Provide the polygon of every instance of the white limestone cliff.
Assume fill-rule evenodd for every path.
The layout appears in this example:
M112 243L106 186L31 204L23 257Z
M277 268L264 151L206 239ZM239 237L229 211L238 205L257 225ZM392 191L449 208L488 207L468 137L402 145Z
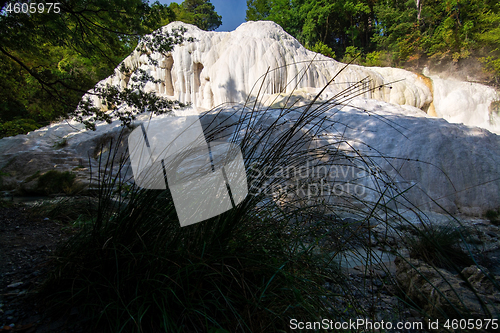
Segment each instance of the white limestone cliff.
M417 108L400 106L379 101L358 99L352 101L351 106L325 108L318 121L322 123L318 144L322 146L341 140L347 150L367 157L378 165L394 184L396 193L402 192L414 208L425 211L461 213L471 216L480 216L488 210L500 208L500 136L483 129L457 124L451 124L442 119L428 117ZM28 134L0 139L0 169L4 175L4 189L17 189L29 186L26 182L36 173L55 169L75 172L80 181L87 183L92 169L94 181L98 175L100 154L99 147L119 142L121 127L119 121L98 124L96 131L84 130L82 125L73 121L56 123ZM263 126L271 126L276 121L294 123L305 107L298 107L295 112L284 115L282 109L269 109L265 114L266 119L259 114ZM238 113L246 113L241 103L214 111L238 121ZM372 177L361 177L353 182L365 188L374 188ZM371 193L366 190L366 200L377 202L381 190ZM136 125L149 122L149 114L137 118ZM121 152L126 153L126 137L119 146ZM182 116L189 112L178 110L175 115ZM152 117L152 122L168 115ZM275 127L274 134L279 135L280 127ZM63 139L66 145L62 148L58 145ZM109 151L105 151L102 159L104 162ZM124 179L132 180L130 172ZM246 130L250 127L243 124L241 128ZM396 201L402 201L401 197L396 197Z
M500 133L495 114L491 112L492 101L499 98L494 90L485 86L419 75L401 69L349 66L339 74L321 97L325 101L355 83L368 77L372 91L358 91L361 96L345 105L328 105L324 110L325 134L344 135L347 144L372 158L375 152L379 155L377 164L393 178L399 191L404 191L413 204L424 210L442 211L440 206L450 212L480 215L489 209L498 209L500 205L500 137L490 132ZM269 111L270 118L280 118L282 114L279 107L296 102L306 103L345 65L307 50L277 25L271 22L247 22L232 32L205 32L187 24L186 37L193 37L195 41L176 46L169 55L152 54L158 61L158 67L147 64L147 58L135 52L123 61L128 65L137 65L162 81L158 84L148 84L146 88L168 97L192 104L193 108L176 111L176 115L197 114L223 103L231 103L241 113L245 99L257 96L263 75L270 69L259 96L260 104L273 106ZM75 171L83 182L89 177L89 170L76 167L92 165L95 178L99 157L98 148L104 143L117 142L121 128L116 120L113 124L99 123L96 131L83 130L82 124L60 122L27 134L0 139L0 169L4 175L3 180L7 189L20 189L33 174L53 169ZM125 87L130 81L117 70L114 75L100 83ZM483 127L489 130L451 123L443 119ZM182 24L177 22L164 27L165 32ZM138 118L136 125L148 120L149 114ZM126 153L125 143L120 149ZM343 93L336 98L342 100Z
M462 123L471 126L475 126L483 128L495 133L500 134L500 117L493 107L493 102L500 100L499 94L493 88L480 84L468 82L463 82L449 79L445 80L435 76L430 76L433 84L433 104L437 117L443 118L452 123Z
M267 21L245 22L232 32L205 32L194 26L178 22L171 23L161 29L165 34L180 27L186 27L185 37L192 37L194 41L177 45L171 53L166 55L156 54L151 55L158 61L158 66L149 65L146 57L134 52L124 60L124 64L139 66L163 82L159 84L147 84L147 89L184 103L190 103L200 110L207 110L223 103L240 103L258 95L264 75L269 70L259 96L270 105L273 101L266 95L280 93L287 95L298 90L301 95L313 94L326 85L329 80L339 74L326 91L333 95L360 81L365 80L359 91L364 90L360 97L374 99L396 104L417 107L432 116L441 117L451 122L481 127L500 134L500 122L490 108L491 103L500 99L498 93L492 88L474 83L467 83L426 76L395 68L367 67L351 65L341 71L344 64L308 50L275 23ZM130 81L116 69L115 75L101 82L125 87Z

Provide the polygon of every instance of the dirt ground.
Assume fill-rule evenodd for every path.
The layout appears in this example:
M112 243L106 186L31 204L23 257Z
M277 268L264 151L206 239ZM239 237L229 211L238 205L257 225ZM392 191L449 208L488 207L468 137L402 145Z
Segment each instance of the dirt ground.
M59 243L67 239L75 229L69 224L62 223L43 216L36 217L30 216L28 207L24 205L10 205L6 208L0 201L0 333L9 332L44 333L71 333L96 332L87 328L92 324L84 319L77 309L69 309L68 314L63 315L51 314L42 306L43 300L36 298L35 291L47 276L54 251ZM359 295L360 306L377 318L387 320L395 316L406 321L419 322L424 321L420 314L407 306L398 298L396 286L387 279L385 271L378 271L361 267L354 267L349 273L347 279ZM485 226L483 234L491 238L490 243L498 242L498 233L490 230L492 226ZM489 257L498 259L497 251ZM499 262L495 261L493 267L497 266Z
M83 332L78 322L77 314L58 318L51 318L41 307L38 300L33 296L35 288L40 285L47 273L49 260L58 243L69 236L69 230L65 231L64 225L46 218L29 218L26 206L0 207L0 332L24 332L28 333L63 332Z
M30 217L28 207L21 205L17 205L6 208L0 206L0 332L53 333L75 333L90 332L85 322L74 308L69 314L60 317L51 315L40 303L44 300L36 299L34 290L42 283L50 267L50 261L58 243L68 238L72 229L69 224L65 224L43 217ZM390 308L392 313L398 309L399 314L409 319L411 315L408 309L400 309L401 305L392 294L382 290L380 297L374 297L373 291L378 288L372 285L373 280L367 280L362 270L353 270L348 280L357 285L366 285L366 290L359 295L365 308L372 308L380 314L385 315ZM410 318L420 322L419 318Z

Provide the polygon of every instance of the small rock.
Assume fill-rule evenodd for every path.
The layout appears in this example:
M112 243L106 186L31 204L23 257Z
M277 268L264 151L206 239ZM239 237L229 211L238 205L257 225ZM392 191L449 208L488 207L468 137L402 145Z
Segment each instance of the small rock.
M381 270L376 270L375 273L378 277L383 278L384 278L388 275L387 274L385 271Z
M384 285L384 290L390 295L394 295L398 293L398 288L396 286L392 285L386 285L388 284Z
M22 282L17 282L10 284L6 287L9 288L15 288L22 285L24 283Z
M417 317L421 315L418 311L412 308L409 309L410 315L412 315L413 317Z
M491 277L487 277L487 270L474 265L463 269L460 275L455 275L445 269L433 267L422 261L415 259L403 260L397 257L395 260L397 273L396 276L399 283L407 296L415 302L425 304L423 310L434 316L442 316L447 313L455 313L459 308L459 311L467 311L470 315L479 317L483 316L485 312L494 313L494 304L500 303L500 298L497 292L495 285L490 281ZM470 284L473 288L473 291L468 287ZM468 281L463 281L464 277Z

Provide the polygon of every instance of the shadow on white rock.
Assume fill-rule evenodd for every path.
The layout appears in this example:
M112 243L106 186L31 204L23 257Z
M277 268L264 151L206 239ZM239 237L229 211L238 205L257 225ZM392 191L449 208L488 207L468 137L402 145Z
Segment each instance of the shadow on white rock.
M323 122L321 132L314 144L328 143L329 137L342 138L343 147L367 158L389 177L394 193L403 192L408 200L405 205L427 210L475 215L483 214L486 210L500 208L500 138L487 130L449 123L445 120L431 117L430 110L438 116L489 128L492 132L499 132L491 117L483 115L491 111L491 102L498 97L494 91L481 86L458 83L450 86L447 81L437 79L434 85L428 78L401 69L349 66L342 71L319 99L315 107L322 105L317 119ZM193 37L195 41L176 46L168 55L152 54L159 66L147 64L147 58L135 52L123 61L127 64L136 64L162 82L157 84L150 83L145 88L185 103L192 103L193 108L174 112L178 115L196 114L223 103L230 103L234 106L220 112L244 112L242 103L249 100L252 106L263 84L257 103L258 108L272 107L268 112L269 117L280 120L280 108L296 105L296 110L285 117L290 123L294 122L307 105L323 86L343 68L343 64L307 50L273 22L247 22L232 32L204 32L193 26L175 22L161 29L168 31L182 25L187 28L186 37ZM120 153L127 151L125 136L120 141L121 125L116 121L111 124L98 124L96 132L85 130L81 124L61 122L30 133L0 140L0 165L4 188L20 189L26 179L39 171L55 170L76 172L83 183L88 183L91 175L95 178L100 157L104 162L111 152L100 148L112 142L118 145ZM125 87L129 81L116 69L114 75L101 82ZM359 181L367 188L373 187L372 177L362 177ZM147 121L149 114L143 114L134 125ZM130 176L130 172L120 176L125 180Z
M337 74L344 65L332 59L308 50L273 21L245 22L232 32L206 32L186 23L174 22L161 29L166 33L180 27L186 27L185 37L192 37L194 41L175 46L172 52L166 54L154 53L150 56L157 61L157 65L149 64L147 57L135 51L123 61L129 67L138 66L162 83L148 83L145 89L184 103L190 103L201 110L208 110L224 103L242 103L249 98L257 96L262 85L259 97L266 100L266 95L279 93L287 95L297 90L307 94L324 87L329 80ZM494 102L500 100L498 93L487 86L425 76L396 68L367 67L351 65L338 75L325 92L336 94L363 80L365 88L360 97L379 100L395 104L412 106L428 112L432 116L442 117L450 121L484 128L500 134L500 124L490 106ZM115 74L100 82L125 88L132 79L116 69ZM96 98L95 103L100 107L100 103Z

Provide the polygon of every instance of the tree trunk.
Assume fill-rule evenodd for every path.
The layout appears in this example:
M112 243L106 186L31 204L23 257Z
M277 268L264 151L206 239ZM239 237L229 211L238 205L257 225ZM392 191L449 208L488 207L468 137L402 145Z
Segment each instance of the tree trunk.
M420 27L421 15L421 14L423 3L424 0L414 0L416 1L417 11L417 22L419 27Z
M324 37L322 42L324 43L322 44L326 44L326 40L328 35L329 19L329 15L328 14L326 21L326 28Z

